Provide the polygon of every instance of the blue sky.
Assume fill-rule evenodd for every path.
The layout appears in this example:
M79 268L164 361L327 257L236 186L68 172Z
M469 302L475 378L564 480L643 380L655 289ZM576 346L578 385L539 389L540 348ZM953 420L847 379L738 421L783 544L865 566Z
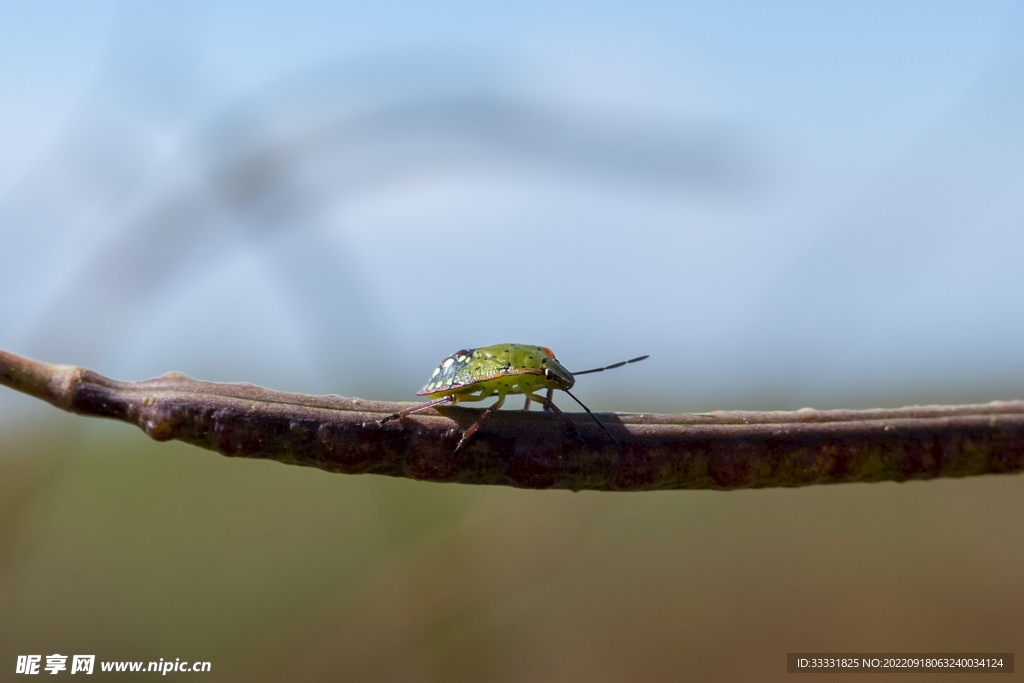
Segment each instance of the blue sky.
M0 274L0 347L129 379L177 370L212 379L259 382L290 390L410 399L437 360L458 348L509 340L550 345L570 367L597 365L646 352L652 361L597 381L589 392L597 407L656 410L853 405L1017 397L1023 379L1020 254L1024 245L1024 60L1020 3L540 3L509 5L393 3L338 4L182 3L143 7L126 3L0 5L0 229L12 265ZM0 411L26 405L5 393Z

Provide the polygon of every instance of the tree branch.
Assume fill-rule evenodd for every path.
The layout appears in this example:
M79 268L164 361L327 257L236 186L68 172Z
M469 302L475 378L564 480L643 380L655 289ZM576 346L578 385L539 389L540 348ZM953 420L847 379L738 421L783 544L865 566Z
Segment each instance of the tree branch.
M500 411L481 428L457 457L452 454L463 430L475 420L480 411L443 406L380 426L376 420L410 405L340 397L282 393L251 385L202 382L175 372L143 382L118 382L79 367L44 364L0 350L0 383L77 414L116 419L136 424L155 440L177 439L230 456L259 458L347 473L373 473L432 481L580 490L724 489L936 478L1019 472L1024 468L1024 400L975 405L909 407L897 409L766 412L721 411L710 413L669 415L605 413L599 416L623 446L618 450L584 414L570 414L589 444L582 447L563 422L546 412Z

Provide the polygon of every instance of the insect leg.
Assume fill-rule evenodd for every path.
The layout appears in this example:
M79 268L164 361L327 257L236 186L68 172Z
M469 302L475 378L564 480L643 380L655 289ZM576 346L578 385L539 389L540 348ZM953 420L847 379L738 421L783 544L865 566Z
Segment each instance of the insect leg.
M380 425L397 418L403 418L413 414L446 402L450 402L455 403L457 399L455 395L451 395L413 406L397 413L391 414L381 419L376 422Z
M480 417L468 428L464 432L452 456L457 456L464 445L471 436L478 430L482 423L492 415L495 411L501 407L505 399L505 394L499 394L498 400L491 406L486 409Z
M528 395L535 401L544 405L544 409L555 412L570 428L576 437L583 445L587 444L586 440L578 430L572 420L553 403L550 394L554 391L549 389L549 395L545 400L535 395Z
M520 385L516 385L514 393L524 393L526 397L525 400L524 410L529 410L531 405L531 401L537 402L542 406L544 410L548 410L544 401L540 399L534 394L526 388ZM554 391L549 389L548 393L549 399Z

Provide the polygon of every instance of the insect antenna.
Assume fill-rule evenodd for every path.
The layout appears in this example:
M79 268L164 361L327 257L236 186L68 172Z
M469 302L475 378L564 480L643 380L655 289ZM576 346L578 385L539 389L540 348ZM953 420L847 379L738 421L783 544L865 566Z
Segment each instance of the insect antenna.
M588 407L566 389L561 389L573 398L594 420L609 437L616 446L621 450L621 446L619 443L606 427Z
M650 354L619 362L605 367L595 368L577 372L570 373L575 376L586 374L595 373L624 366L624 365L641 361L648 358Z

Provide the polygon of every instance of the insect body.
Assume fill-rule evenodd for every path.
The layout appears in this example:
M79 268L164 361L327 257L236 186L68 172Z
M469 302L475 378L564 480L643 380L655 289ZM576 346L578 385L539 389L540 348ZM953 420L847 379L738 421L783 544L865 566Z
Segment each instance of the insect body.
M553 411L569 424L578 439L585 441L570 419L551 400L555 389L564 391L583 407L618 446L618 443L596 416L569 391L575 384L574 375L558 362L550 349L538 346L509 343L459 351L444 359L418 394L432 400L386 417L379 421L380 424L444 403L474 402L496 396L497 400L464 433L456 449L456 455L486 419L502 406L508 394L523 394L526 398L526 409L534 401ZM575 373L576 375L597 372L646 359L646 355L609 366ZM538 395L542 391L547 391L545 396Z

